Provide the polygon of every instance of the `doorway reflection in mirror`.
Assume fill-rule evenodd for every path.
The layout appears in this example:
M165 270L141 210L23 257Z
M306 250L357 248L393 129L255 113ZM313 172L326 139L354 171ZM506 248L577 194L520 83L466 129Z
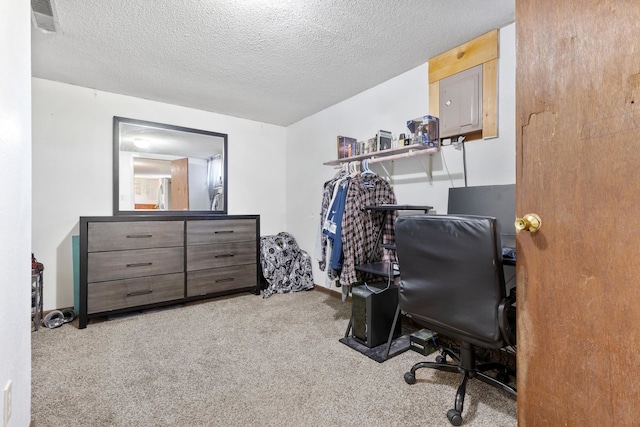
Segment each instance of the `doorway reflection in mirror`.
M224 203L224 198L222 174L223 170L222 160L222 156L219 154L208 159L207 164L208 171L207 172L207 185L209 197L209 209L215 211L223 209Z

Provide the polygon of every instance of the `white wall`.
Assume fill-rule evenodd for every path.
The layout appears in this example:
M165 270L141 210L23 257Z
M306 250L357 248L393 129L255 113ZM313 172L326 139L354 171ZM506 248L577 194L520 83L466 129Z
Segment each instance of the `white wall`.
M335 175L336 170L321 163L337 158L336 135L345 135L360 140L372 137L382 129L398 134L406 131L405 121L428 114L428 63L425 64L294 124L287 128L287 188L287 231L292 233L302 248L314 255L317 235L323 183ZM500 30L498 138L467 143L466 148L468 185L506 184L515 182L515 23ZM376 164L371 164L369 168L380 174L386 174L382 164L391 175L398 204L417 204L434 206L437 213L446 213L449 186L464 186L462 152L448 145L433 156L419 156ZM326 286L330 284L314 259L314 279L316 284Z
M0 270L2 275L0 297L0 390L4 389L8 381L12 381L12 414L8 426L28 426L30 421L31 369L30 295L31 209L31 116L30 4L21 0L0 1L0 157L2 164L0 171L0 201Z
M114 115L224 133L228 133L228 214L261 214L261 234L273 234L285 230L285 127L278 126L75 86L34 78L32 82L33 98L33 251L45 267L45 310L73 306L73 285L71 237L78 234L79 216L112 216L112 121Z

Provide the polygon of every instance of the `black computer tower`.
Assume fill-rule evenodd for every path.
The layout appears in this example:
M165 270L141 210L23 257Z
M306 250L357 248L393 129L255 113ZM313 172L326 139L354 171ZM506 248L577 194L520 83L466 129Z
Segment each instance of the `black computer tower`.
M376 347L387 342L398 304L398 288L393 285L387 287L387 283L378 283L374 284L353 286L352 294L353 338L364 345L370 348ZM401 332L401 323L399 318L396 323L393 338L400 336Z

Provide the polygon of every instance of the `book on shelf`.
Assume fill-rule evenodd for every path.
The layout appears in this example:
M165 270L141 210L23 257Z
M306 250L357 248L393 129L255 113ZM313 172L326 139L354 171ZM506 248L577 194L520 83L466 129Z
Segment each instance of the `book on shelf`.
M358 154L358 144L356 139L344 136L338 135L337 139L338 159L348 158L354 156Z

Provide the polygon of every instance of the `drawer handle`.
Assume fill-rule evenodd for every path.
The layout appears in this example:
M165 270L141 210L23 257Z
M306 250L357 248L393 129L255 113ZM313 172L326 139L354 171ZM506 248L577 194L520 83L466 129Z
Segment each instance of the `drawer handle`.
M131 292L129 292L125 295L128 297L133 296L138 296L143 295L150 294L154 291L151 289L147 290Z
M234 230L223 230L219 231L215 231L214 234L229 234L234 232Z
M215 280L216 283L225 282L235 281L234 280L236 279L233 277L228 277L230 278L219 279Z
M233 257L234 255L234 253L229 253L227 254L215 255L214 258L220 258Z
M136 267L151 266L152 264L152 262L148 262L144 263L138 263L126 264L126 267Z
M125 237L130 238L151 238L152 236L152 234L131 234L133 235L128 235Z

